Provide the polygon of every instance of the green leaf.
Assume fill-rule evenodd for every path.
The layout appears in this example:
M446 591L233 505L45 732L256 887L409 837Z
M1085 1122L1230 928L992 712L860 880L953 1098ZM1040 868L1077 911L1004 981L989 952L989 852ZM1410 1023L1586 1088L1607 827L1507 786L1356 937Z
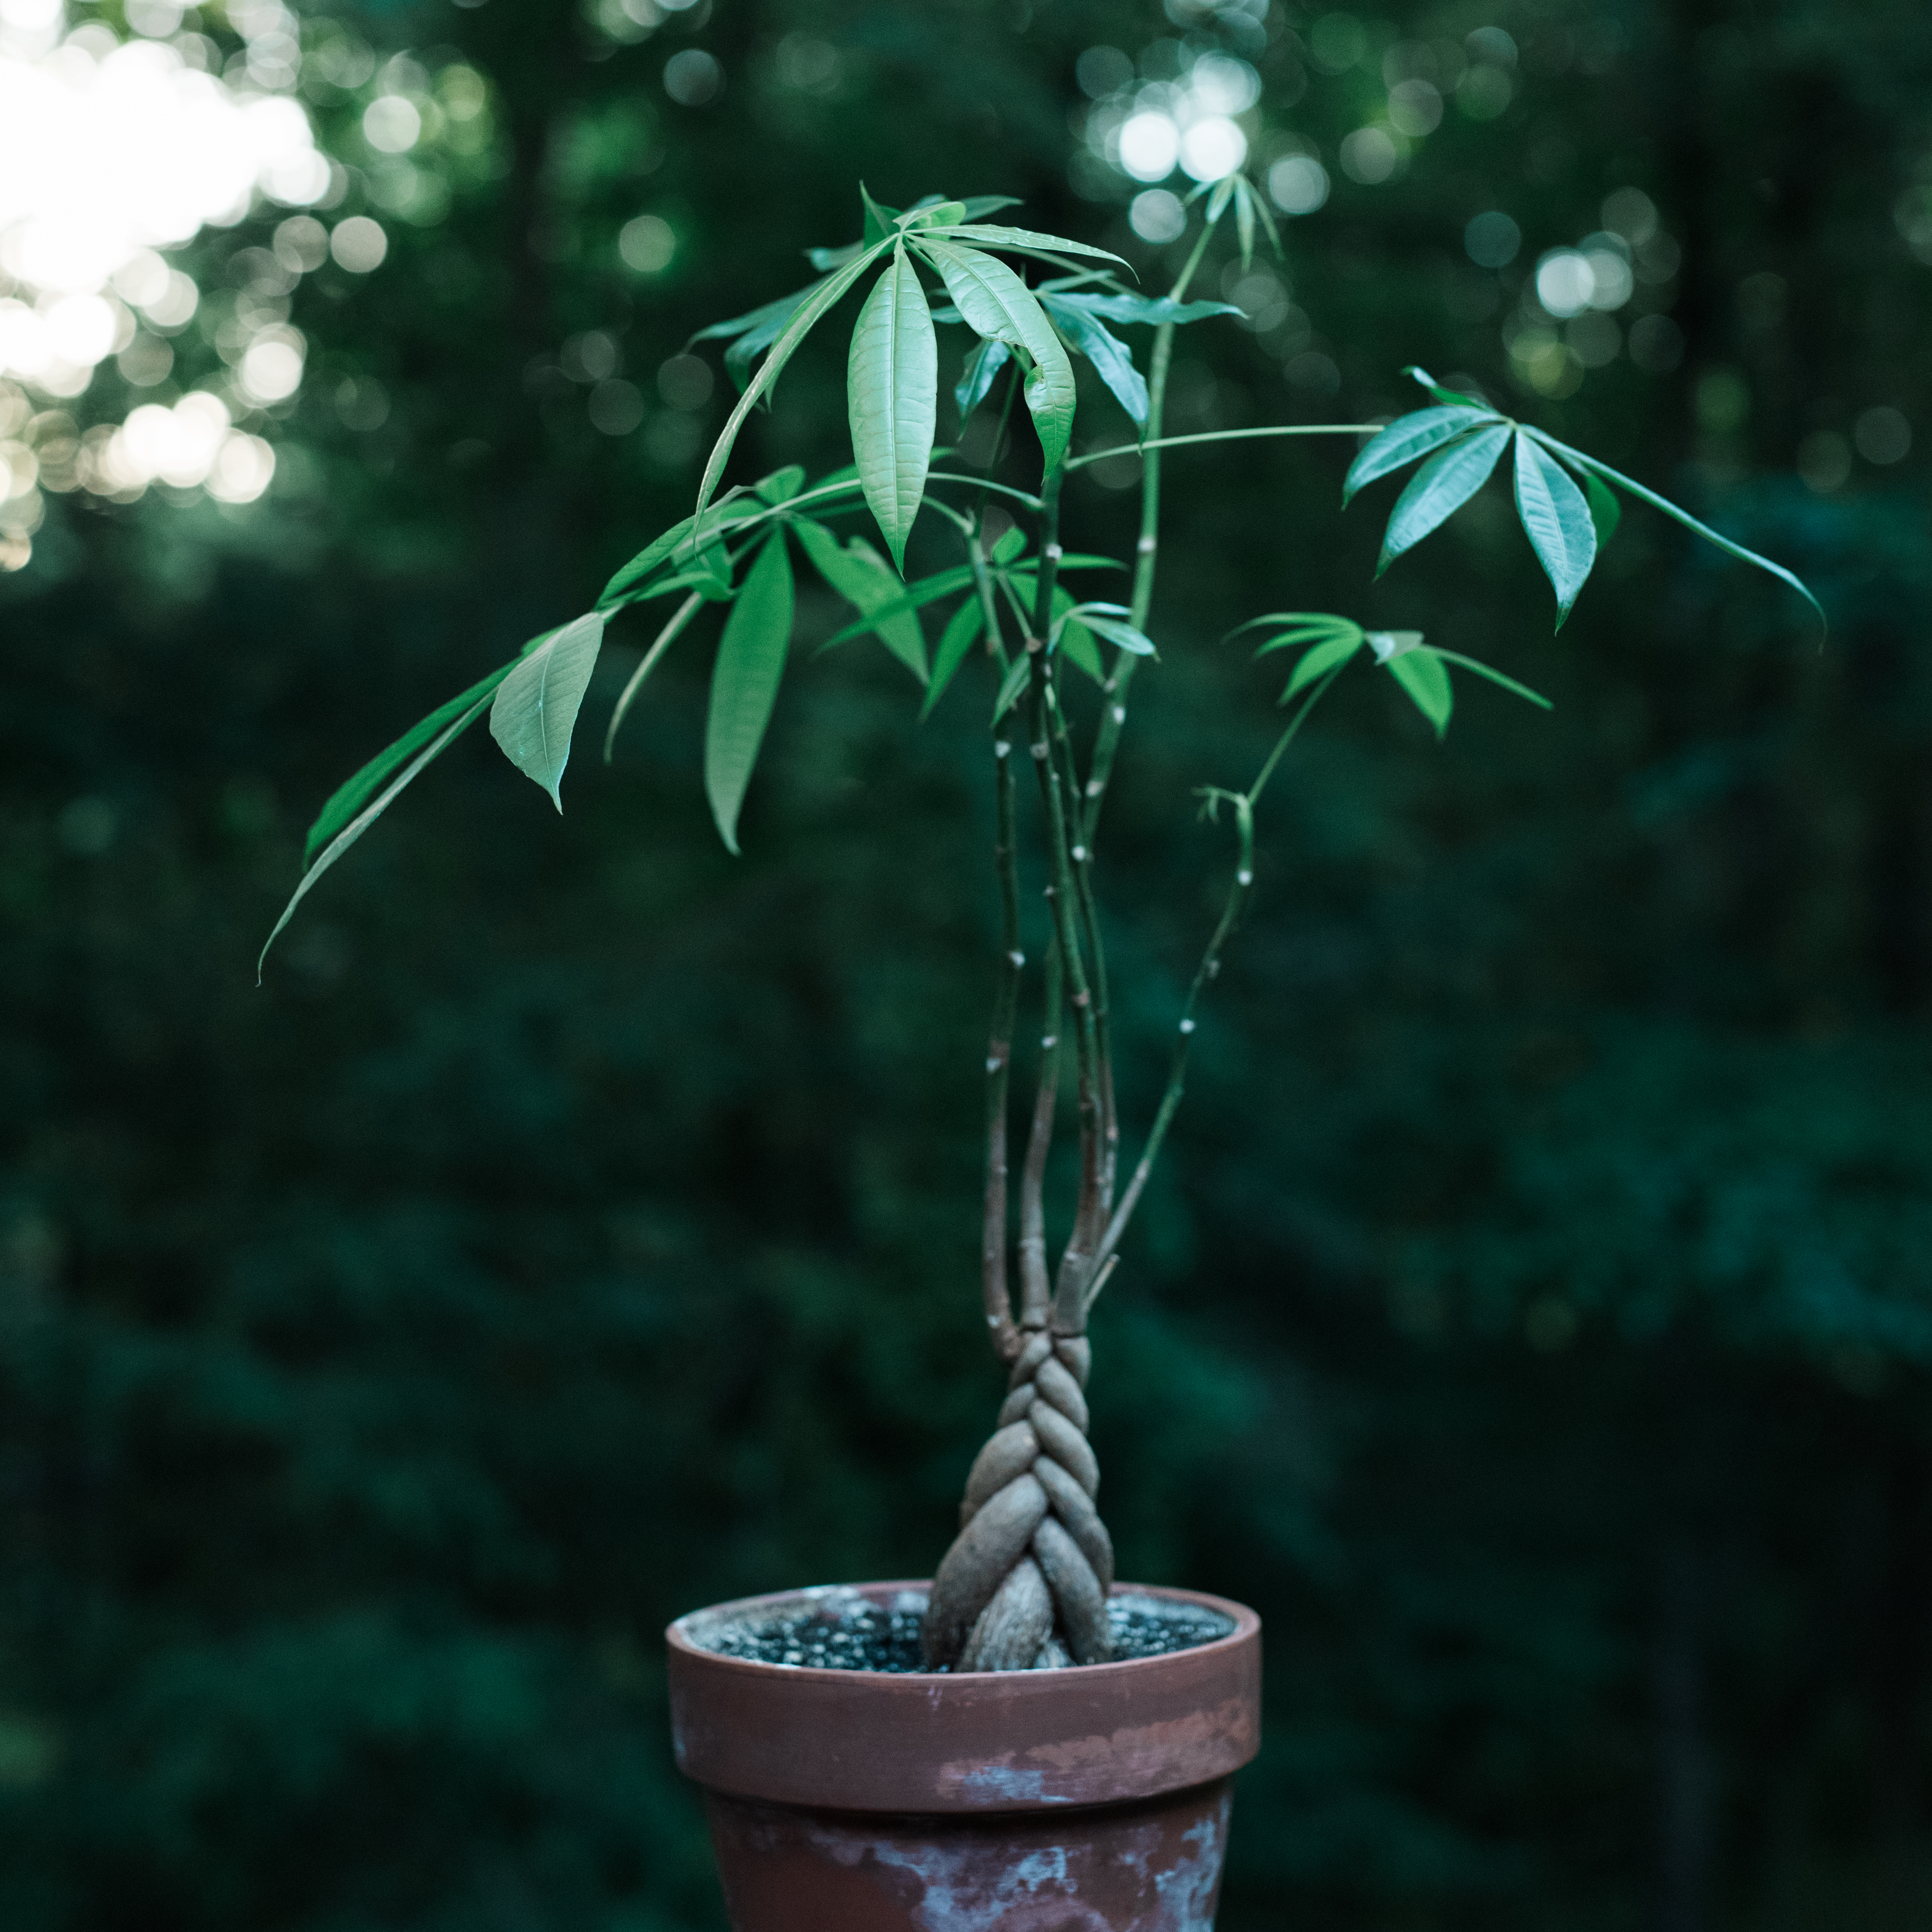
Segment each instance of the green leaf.
M686 518L664 532L616 573L601 594L594 608L607 614L616 608L665 593L663 584L646 584L652 574L681 550L688 552L694 532L710 553L715 538L764 513L764 505L742 496L712 506L703 518Z
M1727 554L1768 572L1797 591L1819 615L1821 624L1828 628L1828 621L1819 601L1796 575L1783 566L1726 538L1665 498L1595 458L1533 429L1529 433L1540 443L1568 458L1662 512Z
M812 266L824 272L829 272L844 266L857 257L866 245L862 241L835 248L818 247L808 248L804 251Z
M474 700L424 746L384 789L346 823L308 865L296 889L272 929L258 958L258 984L268 953L309 892L373 824L409 784L484 712L490 694L516 666L507 665L473 688ZM442 708L445 715L462 700Z
M1024 650L1016 654L1003 680L995 700L992 722L995 726L1012 707L1027 686L1030 674L1030 658Z
M1019 197L995 194L968 197L964 200L965 218L968 221L977 222L985 215L998 212L1001 208L1022 205Z
M1622 511L1614 492L1596 475L1586 470L1583 472L1585 491L1596 535L1599 553L1609 544L1619 527Z
M1005 341L995 338L981 338L973 353L968 356L962 375L954 392L962 422L987 394L998 372L1010 358L1011 350Z
M704 756L706 790L723 842L730 853L738 854L736 826L782 681L788 650L794 613L794 587L789 560L782 529L765 542L726 622L716 658L710 689Z
M1150 403L1146 382L1136 368L1126 346L1109 332L1101 321L1089 312L1048 293L1040 298L1047 312L1076 350L1086 356L1124 410L1136 424L1146 424Z
M1222 315L1244 315L1238 304L1210 300L1178 304L1172 297L1150 297L1131 292L1100 294L1078 290L1055 290L1052 291L1060 302L1114 322L1127 325L1185 324Z
M780 470L758 481L752 487L754 494L766 504L773 507L788 501L797 494L804 482L806 472L803 465L793 464Z
M561 813L560 780L567 763L576 718L600 651L604 625L603 614L593 611L566 626L515 664L496 690L490 716L490 733L511 762L546 791Z
M1361 628L1352 620L1332 614L1320 612L1278 612L1263 614L1248 620L1226 633L1222 641L1229 640L1246 631L1265 626L1286 626L1281 636L1257 645L1255 655L1258 656L1288 644L1331 634L1359 634Z
M1426 647L1415 647L1386 658L1384 664L1433 728L1439 740L1444 734L1454 709L1454 695L1449 677L1435 651Z
M892 244L889 238L874 244L818 285L789 320L734 410L711 452L701 482L693 515L701 516L710 502L742 425L761 397L773 388L789 360L812 328L859 278L869 265Z
M1359 626L1352 626L1353 634L1335 634L1316 644L1298 661L1279 702L1286 705L1301 690L1348 662L1360 650L1365 638Z
M898 218L898 226L906 232L929 228L950 228L968 220L968 210L964 201L940 201L916 207Z
M1240 191L1244 201L1250 206L1254 215L1258 218L1276 256L1281 256L1282 251L1278 226L1264 197L1244 176L1241 181Z
M1434 530L1478 490L1489 478L1513 433L1509 424L1485 428L1430 457L1404 490L1390 515L1376 570L1378 577L1394 559Z
M1244 272L1252 266L1256 228L1254 205L1245 180L1238 176L1232 178L1236 181L1235 207L1237 228L1242 265Z
M946 623L934 655L931 681L919 716L922 722L928 716L984 629L985 614L982 601L976 596L962 604Z
M702 341L732 338L772 323L773 334L818 284L814 283L741 314L699 329L686 339L686 349Z
M866 551L863 572L852 571L850 554L838 552L834 545L831 553L856 580L850 590L836 583L835 586L866 614L828 638L818 649L823 652L911 615L932 601L950 594L973 582L973 573L969 567L956 567L906 585L894 577L872 552ZM890 594L882 601L877 601L878 585L882 580ZM876 600L868 604L859 591ZM829 543L829 533L820 534Z
M1047 252L1100 259L1115 262L1133 273L1130 266L1122 257L1106 250L1042 232L999 226L968 224L949 230L950 238L986 247L1004 248L1024 252Z
M1352 465L1345 481L1342 500L1345 508L1358 491L1368 483L1424 455L1481 423L1500 420L1495 412L1470 406L1456 406L1424 410L1400 418L1385 427L1362 448Z
M994 563L1004 566L1012 563L1025 550L1026 533L1017 525L1012 525L1003 532L993 546L990 554Z
M1459 664L1546 710L1554 709L1552 700L1490 666L1454 651L1439 650L1434 653L1444 662Z
M860 188L865 215L863 241L867 247L896 238L897 219L902 211L875 202L862 182Z
M903 572L904 547L922 499L936 428L937 344L931 315L917 272L902 245L880 276L861 310L850 340L848 378L848 410L853 446L864 493L897 567Z
M827 649L856 637L876 632L889 650L924 684L927 677L925 638L916 613L923 599L910 596L899 578L871 548L855 538L849 548L842 548L832 532L817 523L801 518L793 526L807 554L828 585L864 614L860 621L834 634L821 649ZM955 572L954 588L970 578L970 571Z
M1064 585L1055 582L1048 623L1059 632L1058 648L1063 658L1098 683L1104 684L1107 675L1096 643L1084 620L1074 614L1075 598ZM1009 572L1003 568L998 572L1027 612L1031 612L1038 598L1036 571L1030 568ZM1064 571L1070 561L1064 558L1060 568ZM1111 565L1112 560L1101 560Z
M1554 587L1558 601L1558 629L1568 614L1594 562L1597 542L1594 526L1585 495L1561 465L1520 429L1515 434L1515 494L1520 517L1533 548Z
M1409 365L1403 371L1427 390L1442 404L1487 409L1478 398L1439 385L1424 370L1417 365Z
M1025 350L1035 365L1025 383L1024 394L1040 438L1048 472L1058 467L1066 452L1073 420L1076 393L1072 370L1065 350L1035 296L1004 262L976 250L922 238L918 244L921 252L939 272L962 316L979 334Z
M513 659L434 712L362 766L332 794L306 834L303 856L304 867L313 862L317 852L346 825L394 770L455 720L471 712L480 716L480 704L492 694L515 666Z

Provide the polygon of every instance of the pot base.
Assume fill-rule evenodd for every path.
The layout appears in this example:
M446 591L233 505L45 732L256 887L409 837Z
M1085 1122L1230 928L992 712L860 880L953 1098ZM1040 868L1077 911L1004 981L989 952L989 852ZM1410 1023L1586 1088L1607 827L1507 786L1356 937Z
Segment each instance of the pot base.
M905 1816L806 1810L707 1793L707 1809L733 1932L1211 1932L1228 1829L1232 1781L1227 1779L1138 1803L1056 1812Z

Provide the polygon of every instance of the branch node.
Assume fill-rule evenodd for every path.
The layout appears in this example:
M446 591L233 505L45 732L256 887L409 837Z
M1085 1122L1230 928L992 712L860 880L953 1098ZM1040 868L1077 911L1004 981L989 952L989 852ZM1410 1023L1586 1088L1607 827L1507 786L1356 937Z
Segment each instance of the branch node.
M1142 536L1136 545L1137 553L1144 555L1150 555L1154 554L1157 548L1157 538L1151 533Z
M1033 744L1030 748L1031 755L1036 761L1043 762L1048 756L1049 747L1046 742Z
M1114 721L1117 724L1124 724L1125 721L1126 714L1124 706L1116 705L1112 709L1112 715Z
M1010 742L1002 740L995 741L993 748L996 758L1004 759L1010 755L1012 748Z
M1010 964L1016 970L1023 968L1025 963L1025 956L1022 951L1016 950L1009 952L1007 956Z
M1184 1034L1191 1034L1196 1027L1196 1022L1191 1018L1184 1018L1179 1023L1179 1031Z
M1252 872L1244 868L1237 873L1237 882L1240 886L1246 887L1252 884L1253 878Z

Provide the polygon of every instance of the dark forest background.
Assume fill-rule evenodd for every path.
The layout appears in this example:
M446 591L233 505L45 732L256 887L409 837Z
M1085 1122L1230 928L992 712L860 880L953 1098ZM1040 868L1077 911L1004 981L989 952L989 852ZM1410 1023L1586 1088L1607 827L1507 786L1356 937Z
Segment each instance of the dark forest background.
M1323 19L1143 0L715 0L665 16L504 1L302 8L316 122L352 166L335 218L370 206L358 49L483 77L484 138L416 158L432 179L372 274L323 267L295 297L306 380L269 496L244 512L205 502L52 501L31 564L0 582L0 1920L11 1932L697 1932L721 1925L695 1798L670 1762L658 1632L710 1600L814 1581L926 1574L942 1546L998 1371L980 1339L975 1278L980 1070L994 909L981 694L914 728L912 687L883 653L846 651L797 676L731 860L718 848L698 779L706 651L675 655L606 772L587 732L560 820L479 733L423 780L320 890L256 989L256 954L320 801L415 717L584 607L609 572L686 507L727 398L665 364L693 328L797 285L806 246L857 232L856 183L903 202L1006 190L1042 226L1120 249L1153 283L1172 252L1126 218L1136 184L1082 148L1085 50L1171 74L1190 51L1248 59L1256 163L1299 141L1334 179L1318 211L1286 221L1278 303L1262 329L1188 332L1172 428L1390 415L1420 400L1405 363L1462 374L1801 572L1832 618L1827 643L1800 603L1633 508L1573 619L1553 641L1548 591L1496 490L1376 585L1382 504L1336 508L1349 445L1240 445L1174 461L1156 632L1106 834L1130 1119L1144 1119L1228 854L1189 789L1251 772L1276 689L1226 629L1258 609L1324 608L1413 625L1550 692L1546 718L1475 688L1441 746L1377 678L1344 687L1270 794L1253 914L1201 1034L1174 1156L1101 1308L1095 1437L1124 1575L1241 1597L1269 1630L1268 1741L1242 1780L1223 1917L1226 1932L1664 1932L1932 1925L1932 658L1924 425L1932 363L1932 15L1904 0L1454 1ZM1656 324L1629 353L1588 369L1504 353L1540 252L1604 226L1605 197L1640 189L1676 263L1642 284ZM1338 164L1342 138L1386 104L1390 50L1420 44L1446 68L1484 27L1502 88L1458 95L1401 173L1373 185ZM795 364L740 471L845 461L839 346ZM277 212L211 232L182 259L212 289ZM1120 537L1132 496L1083 487L1070 542ZM1473 262L1466 225L1506 212L1523 237L1501 268ZM615 630L590 716L635 662L643 624Z

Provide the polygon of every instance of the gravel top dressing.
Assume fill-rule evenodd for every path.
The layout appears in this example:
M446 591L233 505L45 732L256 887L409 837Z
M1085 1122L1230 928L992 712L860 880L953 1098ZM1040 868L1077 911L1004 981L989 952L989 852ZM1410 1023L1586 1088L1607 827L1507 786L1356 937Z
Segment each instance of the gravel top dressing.
M849 1588L832 1588L808 1593L794 1610L757 1618L721 1617L704 1612L685 1621L684 1632L692 1642L716 1654L782 1666L927 1675L920 1640L926 1598L923 1591L902 1591L889 1605L878 1605ZM1126 1592L1109 1599L1108 1610L1115 1661L1168 1654L1226 1637L1234 1630L1233 1621L1213 1611Z

